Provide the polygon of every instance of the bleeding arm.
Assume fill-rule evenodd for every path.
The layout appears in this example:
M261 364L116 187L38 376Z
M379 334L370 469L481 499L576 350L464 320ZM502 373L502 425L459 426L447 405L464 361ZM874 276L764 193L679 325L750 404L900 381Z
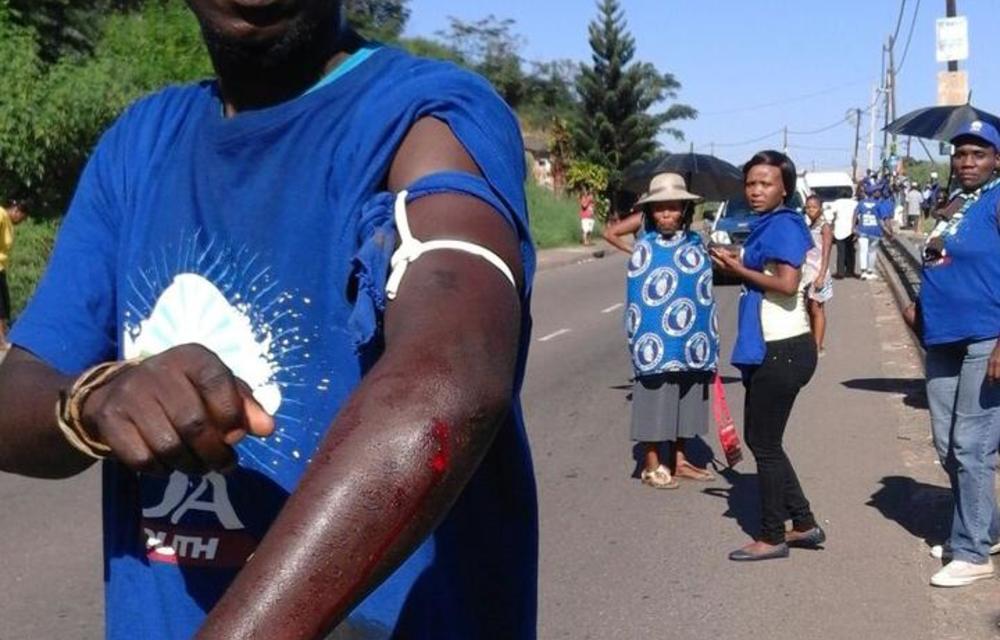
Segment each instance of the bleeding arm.
M201 628L198 638L317 638L340 621L409 555L445 516L491 445L499 426L508 419L519 342L520 296L498 270L478 257L454 251L437 251L426 254L407 269L399 294L385 312L385 352L340 411L302 480L253 556ZM454 195L434 195L417 200L408 207L411 227L417 239L452 238L479 243L499 255L522 281L518 238L503 218L477 199ZM414 126L398 152L389 179L389 188L397 192L423 175L442 170L479 171L445 124L425 119Z

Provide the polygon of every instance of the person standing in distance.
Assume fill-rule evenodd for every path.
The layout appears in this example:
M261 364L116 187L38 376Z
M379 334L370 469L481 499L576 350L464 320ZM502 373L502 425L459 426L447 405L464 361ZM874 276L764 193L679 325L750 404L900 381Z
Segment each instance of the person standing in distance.
M12 317L12 306L8 278L8 271L11 253L14 243L15 227L25 220L26 214L22 203L18 201L12 201L7 208L0 207L0 352L5 351L9 348L7 337L8 327Z
M581 241L584 246L590 246L592 243L592 236L595 225L595 199L593 194L589 189L585 189L579 198L579 214L581 225Z

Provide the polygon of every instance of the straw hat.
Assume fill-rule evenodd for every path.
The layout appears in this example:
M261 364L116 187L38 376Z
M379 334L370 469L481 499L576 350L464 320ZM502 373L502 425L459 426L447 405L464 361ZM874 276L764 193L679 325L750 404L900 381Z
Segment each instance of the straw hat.
M670 201L683 201L702 200L701 196L688 192L684 179L681 175L673 173L662 173L653 177L647 190L636 203L637 207L648 203Z

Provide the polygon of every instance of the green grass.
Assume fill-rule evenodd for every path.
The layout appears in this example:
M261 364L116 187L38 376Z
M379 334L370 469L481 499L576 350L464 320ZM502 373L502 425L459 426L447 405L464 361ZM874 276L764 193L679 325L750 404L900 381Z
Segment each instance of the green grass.
M532 235L536 246L540 248L549 248L577 244L581 243L581 234L578 204L574 198L557 195L529 180L525 183ZM599 223L595 227L594 236L599 237L602 228Z
M16 318L33 291L42 273L50 255L59 221L58 219L43 219L29 218L15 228L15 239L7 274L11 293L13 316Z

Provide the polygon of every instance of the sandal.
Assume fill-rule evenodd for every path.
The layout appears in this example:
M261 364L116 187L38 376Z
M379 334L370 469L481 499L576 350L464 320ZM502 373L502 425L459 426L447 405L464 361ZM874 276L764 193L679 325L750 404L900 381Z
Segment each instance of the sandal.
M679 483L676 479L672 477L668 469L663 465L659 465L656 469L652 470L644 469L641 474L641 480L643 484L658 489L675 489L679 487Z
M717 478L714 473L706 468L699 468L690 464L680 464L674 474L675 477L704 482L709 482L713 481Z

